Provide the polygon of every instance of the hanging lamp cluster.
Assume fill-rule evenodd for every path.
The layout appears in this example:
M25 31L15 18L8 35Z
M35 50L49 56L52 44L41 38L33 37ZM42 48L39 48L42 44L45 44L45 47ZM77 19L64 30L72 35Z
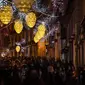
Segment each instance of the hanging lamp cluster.
M38 31L36 33L34 37L34 40L36 44L40 39L44 37L46 29L54 28L52 26L51 28L52 23L54 27L55 25L58 21L59 14L63 12L61 8L62 2L60 2L59 4L57 0L50 0L51 5L50 3L49 5L43 2L41 1L43 0L14 0L10 1L6 0L1 0L0 5L0 21L4 24L6 25L10 23L12 19L13 21L14 19L14 29L17 34L20 34L22 31L24 26L25 29L27 26L27 29L33 28L37 28ZM44 22L45 20L46 25L43 25L42 22ZM49 8L53 7L52 8L52 9ZM37 13L38 17L36 15ZM50 25L47 27L45 27L48 26L47 25ZM55 4L56 3L58 4Z
M52 32L56 30L54 29L59 21L61 14L63 15L64 10L62 9L65 7L61 6L65 4L63 4L63 0L44 0L44 3L43 0L0 0L0 21L7 26L8 26L8 23L9 25L11 21L14 21L14 29L17 34L20 34L22 32L23 28L23 27L28 29L33 28L38 31L36 33L35 31L34 42L37 43L41 40L41 39L45 37L45 40L48 36L49 35L54 33ZM23 51L22 46L18 45L17 45L15 48L16 52L20 52L22 49ZM48 30L47 37L45 34L47 33L44 33ZM3 58L5 55L5 53L2 53ZM50 3L48 5L48 3L46 4L47 1ZM45 22L45 24L42 24L42 22ZM60 13L60 17L59 15ZM6 28L5 26L4 28Z
M2 0L0 3L1 4L2 4L0 8L0 21L4 24L6 25L10 23L12 19L16 20L14 22L14 29L17 34L20 34L23 28L23 23L25 19L25 22L28 27L29 28L33 28L35 26L37 18L36 19L36 14L33 12L27 12L31 9L33 2L34 4L34 0L14 0L11 2L10 2L6 0Z
M33 28L35 26L37 18L36 19L36 14L32 12L31 12L27 14L25 18L26 23L29 28ZM18 20L15 20L14 28L17 34L20 34L22 32L23 28L23 20L22 22L19 18Z

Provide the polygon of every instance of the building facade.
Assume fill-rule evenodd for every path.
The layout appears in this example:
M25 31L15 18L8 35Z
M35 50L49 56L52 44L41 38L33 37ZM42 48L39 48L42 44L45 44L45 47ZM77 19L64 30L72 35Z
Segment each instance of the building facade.
M85 9L84 11L85 5L85 0L69 0L68 6L64 17L66 18L64 18L65 22L64 21L63 25L66 29L66 38L64 39L65 41L64 45L64 49L63 53L65 57L66 60L68 61L72 61L74 63L75 67L79 66L83 66L85 63L85 39L84 37L85 33L85 29L84 31L85 27L84 28L85 24Z

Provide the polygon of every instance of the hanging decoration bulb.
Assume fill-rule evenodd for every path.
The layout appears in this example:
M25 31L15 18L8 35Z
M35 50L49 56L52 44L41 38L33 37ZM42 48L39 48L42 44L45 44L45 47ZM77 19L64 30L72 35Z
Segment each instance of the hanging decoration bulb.
M40 38L44 37L46 28L45 25L41 24L38 26L38 32L37 32L40 37Z
M35 36L39 41L41 38L41 37L38 32L37 32Z
M33 3L34 3L34 0L13 0L13 2L14 2L16 6L19 10L21 12L27 13L31 8Z
M46 28L43 24L41 24L38 26L38 30L36 34L35 33L34 42L36 43L42 38L44 37Z
M35 26L37 18L36 19L36 14L32 12L31 12L27 14L25 20L26 20L26 24L31 28L33 28Z
M40 24L38 27L38 31L44 31L45 33L46 28L44 24Z
M11 6L5 6L1 9L0 10L0 19L3 24L7 24L11 21L13 13L12 8Z
M16 46L16 52L20 52L20 48L21 50L20 46Z
M34 37L34 42L36 43L40 40L36 38L38 37Z
M40 35L38 36L42 38L45 34L45 31L38 31L37 34Z
M34 37L34 42L37 43L41 38L38 33L38 31Z
M14 28L16 32L16 33L20 34L23 29L23 24L21 20L15 20Z

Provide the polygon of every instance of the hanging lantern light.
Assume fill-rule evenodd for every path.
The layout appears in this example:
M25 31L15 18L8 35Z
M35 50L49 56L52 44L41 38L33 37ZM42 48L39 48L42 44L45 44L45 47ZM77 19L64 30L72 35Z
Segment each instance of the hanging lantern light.
M16 46L16 52L20 52L20 48L21 50L20 46Z
M16 6L19 10L21 12L27 13L29 10L30 8L31 10L32 5L34 2L34 0L13 0L13 2L14 2Z
M0 10L0 19L3 24L7 24L11 21L13 13L12 8L11 6L5 6L1 9Z
M46 28L45 25L41 24L38 26L38 32L35 34L34 41L36 43L42 38L44 37Z
M36 38L38 37L34 37L34 42L36 43L40 40Z
M44 31L39 31L37 32L39 37L41 38L44 37L45 33Z
M44 37L45 33L46 32L40 31L38 31L35 36L34 39L35 43L37 43L40 39Z
M21 20L15 20L14 28L16 32L16 33L20 34L23 29L23 24Z
M34 42L37 43L41 38L38 33L39 32L37 32L34 38Z
M36 14L32 12L31 12L27 14L25 20L26 20L26 24L31 28L33 28L35 26L37 18L36 19Z
M42 37L38 35L40 34L37 32L35 36L35 38L36 36L38 40Z
M41 24L38 26L38 31L45 31L46 29L45 25Z

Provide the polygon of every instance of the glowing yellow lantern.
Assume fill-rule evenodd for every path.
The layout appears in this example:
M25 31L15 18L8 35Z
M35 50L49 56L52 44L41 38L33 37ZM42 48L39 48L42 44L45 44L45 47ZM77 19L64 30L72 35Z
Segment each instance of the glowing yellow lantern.
M39 37L41 38L44 37L45 33L44 31L39 31L37 32Z
M23 24L21 20L16 20L14 26L14 30L15 28L16 33L20 34L23 29Z
M37 32L34 38L35 43L37 43L41 38L38 33L39 32Z
M33 28L34 27L36 23L36 18L37 20L36 15L36 14L32 12L31 12L27 14L25 20L26 20L26 24L31 28Z
M40 34L38 33L40 32L37 32L34 38L35 43L36 43L42 38L43 38L45 33L42 34L42 30Z
M12 7L10 6L5 6L1 9L0 10L0 19L3 24L7 24L11 21L13 13L12 11Z
M40 34L37 32L35 36L35 38L36 36L38 40L42 37L38 35Z
M16 6L19 10L21 12L27 13L29 10L30 8L31 10L32 5L34 2L34 0L13 0L13 2L14 2Z
M16 46L16 52L20 52L20 48L21 50L20 46Z
M34 40L36 44L40 39L44 37L46 28L43 24L42 24L38 26L38 31L35 35Z
M38 31L35 36L34 39L35 43L37 43L40 39L44 37L45 33L46 32L40 31Z
M46 29L45 25L41 24L38 26L38 31L45 31Z
M40 40L39 39L38 40L35 36L34 38L34 42L36 43Z

